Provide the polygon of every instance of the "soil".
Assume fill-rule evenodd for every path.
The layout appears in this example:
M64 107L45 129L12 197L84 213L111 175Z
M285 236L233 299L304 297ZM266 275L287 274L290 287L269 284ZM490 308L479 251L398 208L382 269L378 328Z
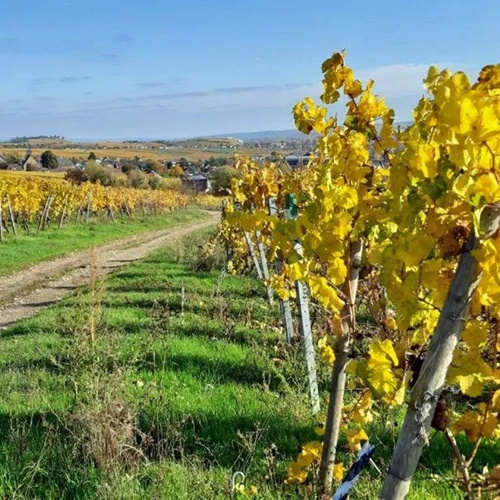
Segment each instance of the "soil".
M69 254L49 261L45 261L0 278L0 330L22 319L32 316L40 309L58 301L82 285L88 284L91 279L108 274L134 261L144 258L157 249L171 243L192 232L217 223L220 213L208 211L210 218L197 223L190 224L181 228L173 228L148 232L124 238L86 250Z

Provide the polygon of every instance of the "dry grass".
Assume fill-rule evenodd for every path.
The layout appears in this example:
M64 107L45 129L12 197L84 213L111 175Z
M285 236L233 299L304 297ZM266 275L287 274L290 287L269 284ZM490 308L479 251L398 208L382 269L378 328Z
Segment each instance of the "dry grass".
M137 464L144 455L142 451L136 446L136 438L139 433L138 428L138 418L132 406L120 397L112 383L112 378L108 377L105 384L101 380L92 382L90 397L86 400L77 402L74 413L69 415L66 425L76 446L75 450L80 462L89 465L93 463L102 470L112 470L118 468L129 468Z

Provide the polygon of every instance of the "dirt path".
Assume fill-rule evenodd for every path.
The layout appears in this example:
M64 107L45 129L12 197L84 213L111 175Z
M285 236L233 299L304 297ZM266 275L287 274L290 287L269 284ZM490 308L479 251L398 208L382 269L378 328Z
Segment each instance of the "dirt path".
M218 221L220 214L216 212L208 212L211 218L187 226L154 231L126 237L94 248L60 257L53 260L40 263L6 276L0 278L0 330L19 320L32 316L41 308L52 304L79 287L88 283L91 273L95 276L102 276L134 261L144 258L153 251L186 235L197 230L214 224Z

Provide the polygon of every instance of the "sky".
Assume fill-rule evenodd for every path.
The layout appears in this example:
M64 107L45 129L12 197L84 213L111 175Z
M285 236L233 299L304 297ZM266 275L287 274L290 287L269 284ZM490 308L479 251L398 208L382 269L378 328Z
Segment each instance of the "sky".
M411 111L423 93L422 80L430 65L464 71L474 77L483 65L500 62L500 0L361 0L340 2L335 0L42 0L1 0L0 12L0 140L23 135L62 135L71 140L170 138L294 128L290 108L305 96L319 97L321 93L321 63L335 51L347 49L347 62L361 79L374 78L375 90L395 109L398 122L411 119Z

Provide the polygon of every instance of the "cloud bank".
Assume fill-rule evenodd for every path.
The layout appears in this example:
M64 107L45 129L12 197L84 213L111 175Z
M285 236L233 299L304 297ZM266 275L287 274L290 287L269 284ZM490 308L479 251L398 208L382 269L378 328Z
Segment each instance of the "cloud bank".
M238 86L181 92L151 92L155 89L168 88L169 82L157 80L145 81L135 83L136 92L131 95L117 95L110 99L99 99L98 89L90 93L87 89L69 102L47 94L49 86L76 84L84 86L92 77L67 75L55 78L33 78L32 83L44 87L44 95L27 99L7 99L0 103L0 137L7 138L15 135L56 133L75 138L105 138L148 137L168 138L209 134L293 128L291 109L296 102L308 96L318 99L322 91L321 84L301 83L289 83L280 85ZM396 120L403 121L411 119L411 111L424 93L422 81L430 64L399 64L362 69L355 73L363 82L370 78L375 80L374 92L386 98L387 104L396 110ZM438 67L458 68L457 64L436 63ZM472 73L478 73L476 68L466 68Z

